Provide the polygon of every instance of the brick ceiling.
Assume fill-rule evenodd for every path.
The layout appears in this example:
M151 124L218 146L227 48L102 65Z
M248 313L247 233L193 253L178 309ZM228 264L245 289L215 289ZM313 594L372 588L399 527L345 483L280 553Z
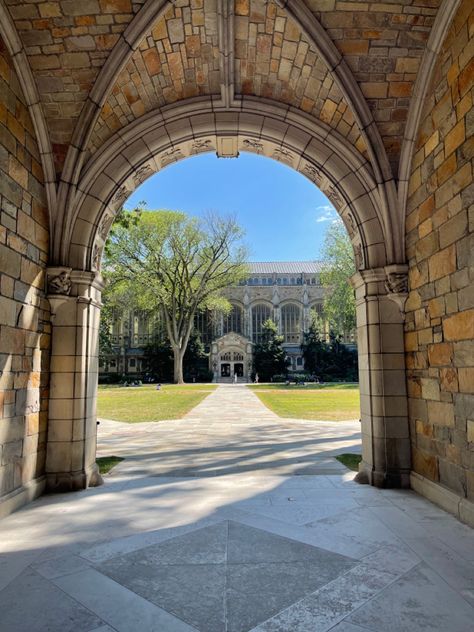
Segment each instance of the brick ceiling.
M139 12L146 9L144 0L52 0L44 1L4 0L19 32L34 75L51 137L57 167L60 171L79 116L102 67L125 29ZM395 175L413 84L441 0L386 0L382 2L323 0L304 0L307 6L342 54L370 107ZM218 0L175 0L148 31L109 91L89 141L88 151L92 152L117 130L149 111L183 99L205 95L220 96L222 80L222 41L219 37ZM226 42L231 52L233 94L265 97L296 107L328 124L366 154L366 147L353 111L316 48L287 13L272 0L235 0L231 42Z

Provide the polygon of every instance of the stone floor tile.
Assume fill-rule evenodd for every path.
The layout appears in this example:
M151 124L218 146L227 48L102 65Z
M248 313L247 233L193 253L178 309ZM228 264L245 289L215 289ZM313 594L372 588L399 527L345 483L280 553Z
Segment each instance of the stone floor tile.
M348 617L348 621L373 630L384 630L384 632L416 632L430 630L430 632L466 632L472 628L474 617L474 609L468 604L435 573L425 565L421 565L410 571L378 595L370 602Z
M24 571L12 582L0 592L0 629L4 632L76 632L80 630L86 632L99 628L103 624L103 620L69 597L43 577L32 570L28 569Z
M252 632L325 632L333 626L372 598L386 586L395 581L396 576L370 568L364 565L358 565L337 579L291 606L252 630ZM379 632L385 629L381 627Z
M85 560L78 556L74 555L67 555L60 557L51 559L33 564L32 567L35 571L47 579L51 579L85 570L89 569L89 565Z
M100 427L99 450L127 457L106 477L104 486L72 494L45 495L0 523L0 628L3 632L3 604L8 608L20 594L28 632L45 629L55 632L47 613L38 620L31 618L52 596L61 595L56 618L62 631L93 632L156 630L163 632L246 632L252 627L260 632L322 632L331 629L341 632L386 632L371 604L388 592L387 603L404 611L403 627L413 613L413 631L432 604L426 593L438 594L447 588L447 606L437 597L437 608L457 622L456 632L465 624L466 607L474 603L473 532L428 501L407 490L381 490L354 483L354 475L332 459L336 453L360 450L360 424L277 419L248 389L220 387L184 420L129 425L106 422ZM410 578L414 598L419 600L413 610L403 607L408 590L400 586L404 577ZM17 619L4 619L14 632L24 632ZM414 571L422 567L424 581ZM225 554L221 542L225 533Z
M100 573L91 569L82 572L57 578L53 581L59 588L99 616L108 624L119 632L135 632L139 629L151 632L195 632L195 629L143 598Z

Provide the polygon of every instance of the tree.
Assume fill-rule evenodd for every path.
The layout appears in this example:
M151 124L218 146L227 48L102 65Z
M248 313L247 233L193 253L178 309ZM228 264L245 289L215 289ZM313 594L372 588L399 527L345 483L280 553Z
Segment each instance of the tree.
M303 344L301 346L303 354L306 371L317 376L324 381L341 380L358 381L358 376L357 351L354 349L350 349L340 342L340 338L331 330L328 343L321 334L324 330L323 323L317 314L314 314L308 331L305 335Z
M112 231L105 254L104 272L110 284L113 296L133 295L133 304L146 311L161 311L174 359L173 375L175 383L183 383L183 360L193 328L194 313L201 309L228 308L228 301L220 295L223 289L242 280L247 276L246 251L241 242L243 233L233 218L225 218L211 214L202 219L192 218L181 212L165 211L141 211L138 215L125 211L126 226L122 220Z
M254 370L264 382L270 380L273 376L286 373L288 365L289 365L283 345L284 337L279 335L276 324L270 318L262 324L262 340L254 346Z
M323 324L318 314L312 312L311 321L308 331L304 335L304 340L301 346L304 361L304 365L306 372L316 375L320 371L323 364L326 353L326 346L321 333L324 329Z
M329 228L324 243L322 257L325 264L321 277L321 283L326 289L323 308L324 317L328 321L330 329L338 336L347 337L354 329L356 325L356 314L354 293L349 281L352 275L356 272L354 260L354 251L348 235L342 223L338 221Z

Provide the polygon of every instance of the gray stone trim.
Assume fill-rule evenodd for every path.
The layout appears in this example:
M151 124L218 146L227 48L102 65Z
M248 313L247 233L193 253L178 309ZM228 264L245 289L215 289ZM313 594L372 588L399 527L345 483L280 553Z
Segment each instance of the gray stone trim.
M474 503L466 498L462 497L445 487L428 479L417 473L412 471L410 477L411 486L416 492L425 497L446 511L452 514L461 521L474 528Z
M443 0L434 21L413 89L413 93L411 97L404 136L400 155L398 181L398 194L399 204L402 211L403 226L405 221L409 179L417 134L419 129L423 107L426 95L431 83L431 79L435 69L438 56L454 17L462 0Z
M100 252L109 227L117 210L141 181L170 163L204 151L216 151L218 136L235 137L238 149L272 157L299 171L327 193L337 208L351 235L358 260L358 268L383 266L390 262L389 254L394 237L386 228L380 214L381 201L380 188L375 181L369 163L341 136L325 124L294 109L269 100L245 98L237 106L224 109L212 98L200 97L148 113L115 134L86 164L78 188L70 187L70 216L64 219L68 231L61 239L61 263L77 268L98 270Z
M42 495L45 489L46 481L45 475L32 480L10 493L4 496L0 500L0 519L4 518Z
M229 2L226 0L217 0L218 30L218 35L220 58L221 90L221 96L224 106L229 107L234 101L234 23L234 2Z
M283 2L279 4L299 26L308 37L320 56L327 64L353 112L366 142L375 179L379 190L377 204L384 233L397 236L395 240L385 240L388 262L392 263L404 261L403 222L399 221L396 190L388 159L378 130L366 101L350 70L327 33L302 0L295 0L291 3ZM98 116L116 78L153 23L157 21L169 5L169 0L149 0L135 17L120 38L99 75L77 123L64 168L59 189L59 220L56 225L53 256L55 261L61 261L62 257L59 248L66 209L73 203L69 183L76 184L86 156L86 147ZM214 105L229 108L236 105L233 95L233 12L229 12L226 3L220 2L219 22L220 26L219 41L221 49L222 96ZM180 103L172 106L177 112Z
M382 139L367 102L349 67L326 31L308 7L303 0L284 1L279 4L298 25L308 38L328 67L335 81L341 90L359 126L363 137L366 143L375 178L380 188L380 211L386 231L395 234L400 238L387 246L389 262L400 262L405 260L405 248L403 236L403 225L399 212L395 181Z

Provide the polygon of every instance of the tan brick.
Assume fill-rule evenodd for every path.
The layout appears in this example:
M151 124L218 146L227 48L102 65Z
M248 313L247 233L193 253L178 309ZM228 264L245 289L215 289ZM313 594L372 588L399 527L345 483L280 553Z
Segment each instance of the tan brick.
M439 372L441 390L449 392L458 392L458 374L456 368L441 368Z
M434 481L437 481L439 477L438 468L438 462L436 456L427 453L414 447L413 452L413 467L414 471L427 478Z
M450 402L433 401L429 400L427 403L428 415L428 420L434 425L450 427L454 427L454 405Z
M446 343L439 343L428 346L428 354L429 362L430 366L446 366L452 364L453 354L453 348L452 344Z
M445 340L453 341L468 340L474 337L474 309L470 309L453 315L443 320L443 331Z
M456 252L455 245L453 244L430 257L429 262L429 276L431 282L450 274L456 270Z
M446 136L445 141L445 156L447 157L454 151L464 142L465 138L465 123L463 118Z
M465 393L474 393L474 367L463 367L458 369L459 391Z

